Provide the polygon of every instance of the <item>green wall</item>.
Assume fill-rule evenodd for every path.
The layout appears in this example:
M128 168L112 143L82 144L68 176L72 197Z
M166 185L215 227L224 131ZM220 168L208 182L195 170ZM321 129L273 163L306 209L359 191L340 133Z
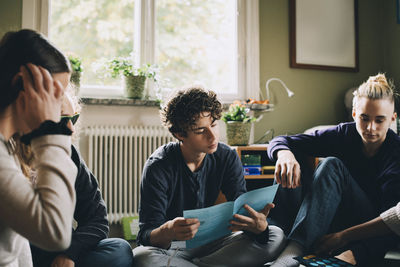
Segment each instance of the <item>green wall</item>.
M22 8L22 0L1 0L0 3L0 36L3 36L5 32L12 30L17 30L21 28Z
M400 90L400 24L397 23L396 15L396 7L395 0L389 1L382 1L384 6L382 19L383 23L383 27L381 29L384 34L382 40L384 47L384 52L383 56L385 69L388 76L394 79L397 90Z
M400 25L396 21L396 1L364 0L358 0L359 28L359 57L360 71L356 73L348 72L296 69L289 67L289 21L288 0L260 0L260 88L265 91L265 81L272 77L281 78L291 90L295 92L295 96L289 99L284 91L277 82L270 83L272 100L275 105L275 110L264 114L263 119L255 125L255 140L261 137L263 133L269 129L274 129L276 135L281 134L302 132L306 129L320 124L335 124L345 119L345 112L343 104L343 96L347 89L358 85L370 76L382 71L399 83L400 88ZM22 0L0 0L0 37L8 30L16 30L21 28Z
M265 82L272 77L277 77L283 80L286 84L295 94L292 98L288 98L286 93L278 82L271 82L270 87L272 101L275 105L275 111L265 113L263 119L255 125L255 140L259 139L267 129L274 129L276 135L298 133L317 125L336 124L346 118L343 101L346 90L356 86L382 69L383 64L380 19L380 14L376 12L381 10L381 4L379 0L366 0L358 1L359 21L359 72L346 72L289 68L289 1L275 0L260 0L260 88L265 91Z

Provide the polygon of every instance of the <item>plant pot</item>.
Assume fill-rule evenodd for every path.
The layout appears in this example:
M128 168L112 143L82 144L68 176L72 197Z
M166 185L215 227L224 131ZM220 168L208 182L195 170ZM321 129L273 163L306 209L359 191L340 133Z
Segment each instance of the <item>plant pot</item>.
M229 145L248 145L249 143L251 128L252 123L248 122L246 123L234 121L230 121L226 122L226 129L227 141Z
M143 97L144 87L146 79L146 76L124 76L124 87L125 95L127 98L140 99Z
M75 90L76 95L80 94L79 93L80 86L81 72L76 71L72 71L70 78L70 82L71 82Z

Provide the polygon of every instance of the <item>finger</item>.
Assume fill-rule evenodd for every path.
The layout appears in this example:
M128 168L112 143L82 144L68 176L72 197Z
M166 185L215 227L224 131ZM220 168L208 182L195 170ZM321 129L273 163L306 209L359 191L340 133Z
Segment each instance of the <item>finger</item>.
M247 210L250 216L250 217L255 218L257 217L258 212L253 209L252 207L247 204L246 203L243 207Z
M267 218L269 214L271 209L275 207L275 204L271 203L269 203L259 212L263 213Z
M236 221L238 222L252 224L254 221L255 220L249 217L237 214L236 214L233 216L235 220L230 220L234 222Z
M286 181L287 177L286 176L287 168L286 164L282 166L281 173L280 172L282 186L285 187L287 187L287 179Z
M178 228L180 229L176 229L175 232L177 235L183 237L181 236L186 236L191 234L193 231L191 229L185 228Z
M280 174L281 170L281 166L280 164L276 164L275 168L275 172L274 173L275 179L278 184L281 184L281 179Z
M196 223L199 220L196 218L189 218L177 217L175 220L175 224L179 226L184 226Z
M195 234L196 233L185 233L187 234L183 234L177 238L181 239L179 240L189 240L193 238Z
M38 66L28 63L27 66L32 75L34 88L36 92L41 93L42 93L43 89L43 77L38 67Z
M31 94L34 92L33 83L31 76L29 73L27 68L25 67L27 66L22 66L21 65L20 70L22 74L22 77L24 90L27 94Z
M190 225L196 224L200 222L199 221L197 218L187 218L189 219L184 219L186 220L182 221L184 224L189 226Z
M44 88L47 92L51 94L53 90L54 90L52 84L53 86L53 79L49 72L44 68L40 66L38 67L40 71L43 78L43 82Z
M289 188L293 188L294 184L293 186L293 168L292 166L288 166L287 169L286 177L287 187Z
M181 233L187 233L197 230L200 225L199 221L198 223L194 224L186 225L180 225L176 227L175 231Z
M230 221L231 226L234 227L239 227L243 228L244 227L248 227L249 225L249 224L237 221L231 220L233 221Z
M18 80L18 79L22 79L22 73L21 71L17 73L16 73L13 78L12 81L12 85L15 85Z
M297 163L294 167L294 186L297 187L301 186L301 181L300 176L301 178L301 171L299 163L298 165Z
M60 81L55 80L53 81L54 87L54 95L56 99L62 99L60 98L64 95L65 91Z
M18 115L19 114L23 114L26 109L26 108L25 104L26 106L25 95L26 93L23 91L21 91L18 96L17 100L17 104L16 106Z

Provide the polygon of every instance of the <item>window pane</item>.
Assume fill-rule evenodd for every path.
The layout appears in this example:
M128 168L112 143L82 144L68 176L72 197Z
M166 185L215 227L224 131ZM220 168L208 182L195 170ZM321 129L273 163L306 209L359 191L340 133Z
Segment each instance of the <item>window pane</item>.
M96 74L93 67L93 63L101 61L102 58L110 59L120 56L129 56L133 49L134 9L134 0L51 0L49 39L59 48L64 52L72 52L83 59L84 72L81 83L87 85L114 85L119 84L118 79L105 79Z
M162 66L160 77L169 79L171 88L177 88L199 82L208 88L216 91L221 94L237 94L237 57L236 24L236 1L232 0L156 0L156 62Z

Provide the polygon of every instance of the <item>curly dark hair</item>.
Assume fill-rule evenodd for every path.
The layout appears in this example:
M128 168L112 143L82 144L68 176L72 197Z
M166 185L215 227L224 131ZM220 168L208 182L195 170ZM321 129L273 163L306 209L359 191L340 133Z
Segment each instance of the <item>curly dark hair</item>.
M202 112L209 112L213 120L220 120L222 109L222 104L218 101L216 93L210 90L206 90L200 87L194 86L177 92L160 111L161 120L164 126L176 137L175 134L177 133L185 137L187 136L187 131L192 129L196 122Z

